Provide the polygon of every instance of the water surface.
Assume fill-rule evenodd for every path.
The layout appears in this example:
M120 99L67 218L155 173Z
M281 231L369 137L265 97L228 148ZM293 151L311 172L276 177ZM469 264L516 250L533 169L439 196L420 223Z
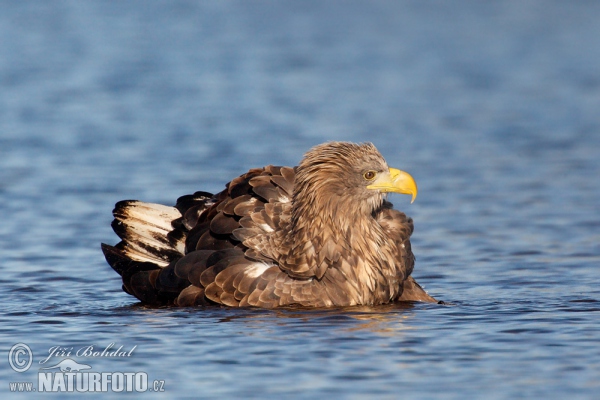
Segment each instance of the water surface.
M26 398L26 394L9 392L9 382L36 381L40 365L52 346L77 349L88 346L136 348L129 358L71 357L97 371L146 372L150 380L164 380L164 392L151 394L158 398L187 397L498 398L597 398L600 388L599 266L600 262L600 45L600 5L594 2L512 1L497 3L412 1L406 2L230 1L208 2L24 2L2 2L0 19L0 239L2 364L0 390L6 398ZM198 190L219 191L229 179L257 165L295 165L308 147L329 140L373 141L392 166L409 171L419 183L419 196L412 206L405 195L390 199L416 220L412 246L417 258L415 275L431 294L454 305L407 304L323 310L201 309L146 308L121 291L120 279L104 261L98 243L118 241L109 226L115 201L132 198L172 205L178 196ZM33 368L20 374L10 368L6 356L12 344L25 343L34 351Z

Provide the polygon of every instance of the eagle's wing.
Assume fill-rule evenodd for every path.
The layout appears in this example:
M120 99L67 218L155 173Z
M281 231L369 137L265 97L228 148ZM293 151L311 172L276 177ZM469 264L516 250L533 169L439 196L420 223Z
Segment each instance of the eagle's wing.
M270 166L260 175L252 178L248 181L249 185L247 199L236 208L236 213L240 218L238 227L232 231L233 237L241 242L245 248L245 256L252 259L269 263L277 263L289 250L285 245L285 239L290 229L292 202L295 173L293 169L288 167L274 167Z
M183 291L176 302L181 305L196 301L202 294L212 301L232 306L253 305L268 307L292 303L302 304L310 295L301 293L292 299L295 283L278 265L278 261L287 250L282 244L289 227L291 214L291 203L295 174L293 168L269 166L262 169L252 170L229 183L219 202L201 214L188 236L187 245L188 254L177 263L175 270L177 276L187 277L193 286Z
M281 245L290 222L291 204L295 173L293 168L269 166L251 170L228 183L225 190L213 196L202 191L179 198L175 207L169 207L135 201L119 202L114 211L113 229L123 240L115 247L103 244L102 248L109 263L123 278L123 289L146 303L155 304L174 302L181 305L204 304L207 298L218 303L234 306L241 305L276 306L284 302L302 304L320 293L307 293L305 289L295 288L294 280L279 268L277 261L286 250Z

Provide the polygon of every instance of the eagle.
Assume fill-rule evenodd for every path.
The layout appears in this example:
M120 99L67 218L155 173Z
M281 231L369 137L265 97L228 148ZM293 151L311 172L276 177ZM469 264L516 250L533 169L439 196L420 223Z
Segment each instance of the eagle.
M417 194L417 185L409 173L388 166L384 158L372 143L327 142L311 148L296 167L270 165L252 169L228 182L224 190L216 194L201 191L180 197L174 207L132 200L120 201L114 206L112 228L121 240L118 245L101 245L107 262L122 278L124 291L149 305L199 306L217 304L235 307L251 306L269 308L285 306L328 307L384 304L397 301L437 302L412 278L415 258L411 249L410 237L413 231L413 221L386 200L388 192L411 195L413 202Z

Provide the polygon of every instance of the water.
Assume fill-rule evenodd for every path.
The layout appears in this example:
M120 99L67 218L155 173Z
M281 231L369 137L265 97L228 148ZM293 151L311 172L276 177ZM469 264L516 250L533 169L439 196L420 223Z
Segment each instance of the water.
M600 264L600 45L600 3L583 1L433 2L220 1L216 2L5 2L0 15L0 236L2 365L0 372L2 398L26 398L26 394L9 392L9 382L36 382L41 362L53 347L102 349L111 343L133 351L130 357L70 357L100 372L146 372L150 380L164 380L164 392L151 394L156 398L188 397L499 398L597 398L600 394L600 288L597 271ZM415 276L434 296L454 304L449 306L419 304L323 310L193 309L145 308L120 290L120 279L104 261L98 243L118 241L109 226L114 202L129 198L172 204L178 196L198 190L219 191L228 180L255 165L295 165L310 146L329 140L373 141L391 165L409 171L419 183L419 196L412 206L404 195L390 199L416 220L413 249L417 257ZM11 345L25 342L34 353L32 369L22 373L13 372L6 359Z

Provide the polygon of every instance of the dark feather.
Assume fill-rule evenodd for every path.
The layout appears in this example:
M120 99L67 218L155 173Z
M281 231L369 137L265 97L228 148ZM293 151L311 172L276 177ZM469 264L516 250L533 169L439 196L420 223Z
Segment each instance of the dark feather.
M218 235L231 235L234 230L240 227L240 225L236 219L230 215L226 215L221 211L213 218L210 224L210 228L212 232Z
M175 304L181 307L202 306L210 304L210 303L205 296L204 289L196 286L190 285L181 292L176 301Z
M236 214L235 209L239 204L244 203L250 201L252 201L253 198L249 195L243 195L236 198L232 199L229 200L226 205L223 209L223 213L227 214L227 215L231 216L235 215L242 216L241 214Z
M175 266L175 273L178 277L189 280L193 283L200 282L189 278L193 275L199 274L198 275L206 269L206 264L208 257L215 251L209 250L197 250L187 254L178 260Z
M166 292L170 293L175 294L172 298L174 298L185 288L190 285L190 281L186 278L182 278L176 275L175 270L176 266L176 262L174 260L170 265L161 269L156 281L156 289L162 292Z
M160 304L162 301L156 289L155 282L159 272L159 270L152 270L150 271L141 271L132 275L129 281L129 287L131 288L131 292L139 299L146 304Z
M218 235L207 229L198 241L196 245L195 250L211 249L216 250L220 250L230 248L234 247L233 246L229 239L231 237L228 235Z

